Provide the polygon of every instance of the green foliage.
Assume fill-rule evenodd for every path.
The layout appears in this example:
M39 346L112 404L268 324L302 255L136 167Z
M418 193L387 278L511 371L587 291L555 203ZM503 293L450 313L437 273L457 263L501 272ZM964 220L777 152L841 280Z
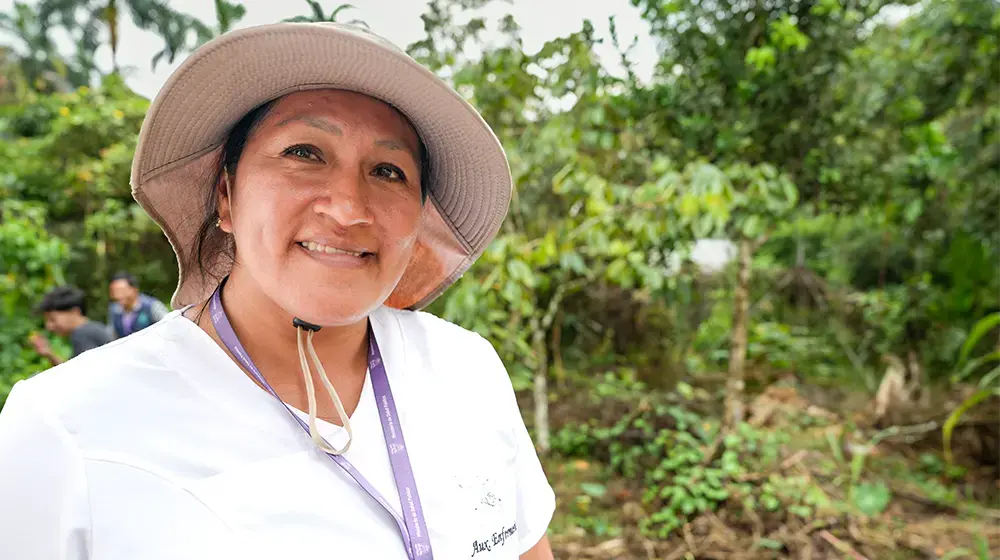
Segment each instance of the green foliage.
M335 22L339 21L338 17L340 13L345 10L356 9L353 5L345 3L339 5L331 11L329 15L325 14L324 10L320 2L313 0L306 0L311 11L311 15L304 15L288 18L281 21L290 22ZM347 23L368 27L367 24L361 20L352 20Z
M981 319L972 329L960 351L956 367L957 373L953 376L956 380L964 378L983 366L1000 361L1000 344L992 345L996 350L973 360L969 360L970 355L981 339L990 333L994 333L1000 323L1000 313L995 313ZM1000 373L1000 365L983 376L980 381L980 389L969 396L952 412L943 424L942 433L945 457L950 466L953 462L951 443L953 431L963 416L971 409L983 401L993 396L1000 396L1000 387L996 387L996 381Z
M48 233L45 228L45 206L5 197L0 205L0 262L2 266L0 280L0 322L3 326L0 330L0 408L14 382L44 368L43 359L29 349L28 338L32 332L39 330L39 321L33 307L44 293L64 280L63 264L68 254L68 247L66 243ZM65 351L64 347L56 346L56 352Z
M85 56L82 60L67 61L58 51L48 33L48 26L34 8L23 2L14 1L12 13L0 13L0 30L14 38L14 44L9 52L13 54L14 63L6 67L3 75L4 79L16 83L15 87L22 89L21 94L27 90L48 91L63 91L88 84L93 67Z
M854 505L863 513L868 516L875 516L882 513L888 505L892 496L890 489L882 482L880 481L872 484L864 483L857 485L854 489L853 495Z
M4 283L4 313L0 337L3 343L0 355L0 398L5 397L12 382L42 370L47 365L34 354L27 340L28 333L42 329L41 318L32 311L47 290L64 283L76 284L87 292L88 316L101 321L108 303L107 286L109 276L118 269L128 269L143 279L143 289L166 300L175 281L172 252L161 232L132 199L128 182L135 139L149 103L128 90L117 76L109 76L99 88L82 87L70 93L30 94L17 103L0 107L0 127L9 137L0 144L0 194L3 204L1 277ZM66 346L56 342L57 351Z
M698 515L717 510L727 503L736 503L750 511L778 517L788 515L808 520L838 508L819 486L802 476L784 477L774 473L755 483L755 473L765 473L775 468L783 445L788 441L786 436L740 424L733 432L720 436L716 423L682 406L661 403L641 406L639 411L620 420L610 427L592 425L566 426L555 434L552 442L553 450L566 456L599 457L607 450L610 469L630 480L640 480L646 489L643 499L652 512L639 523L646 533L663 539ZM600 492L598 487L588 489Z
M154 56L152 63L154 67L163 58L170 64L181 53L192 48L211 35L211 31L197 19L168 7L166 2L154 0L40 0L37 10L40 19L47 30L57 26L68 32L78 44L78 58L86 57L85 66L94 71L93 52L106 40L112 52L113 71L117 72L116 54L119 47L119 21L128 16L138 29L151 31L164 40L164 49Z

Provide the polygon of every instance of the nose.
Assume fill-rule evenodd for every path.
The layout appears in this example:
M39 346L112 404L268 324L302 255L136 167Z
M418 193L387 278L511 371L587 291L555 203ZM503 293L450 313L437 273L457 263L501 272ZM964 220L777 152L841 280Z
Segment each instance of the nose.
M338 173L331 180L320 197L314 202L314 210L319 214L329 217L341 227L347 227L371 224L373 220L364 178L352 173Z

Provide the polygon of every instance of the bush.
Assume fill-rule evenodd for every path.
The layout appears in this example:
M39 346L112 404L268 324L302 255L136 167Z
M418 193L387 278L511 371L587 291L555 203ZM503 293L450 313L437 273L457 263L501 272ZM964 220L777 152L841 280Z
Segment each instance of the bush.
M49 364L31 349L28 338L32 332L41 329L41 318L34 313L34 306L49 289L64 282L63 266L69 250L67 244L47 232L45 228L46 211L43 205L5 199L0 205L2 216L0 220L0 261L4 266L4 275L0 277L0 290L2 305L0 309L0 323L4 324L0 332L0 407L14 383L44 369ZM57 351L66 349L57 347Z

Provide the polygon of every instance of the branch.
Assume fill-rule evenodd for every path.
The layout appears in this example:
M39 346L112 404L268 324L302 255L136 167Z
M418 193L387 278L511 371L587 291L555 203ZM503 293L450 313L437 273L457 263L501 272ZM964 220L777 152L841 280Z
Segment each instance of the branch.
M863 556L846 543L834 536L827 530L824 530L819 533L819 536L825 540L840 552L847 555L856 560L869 560Z

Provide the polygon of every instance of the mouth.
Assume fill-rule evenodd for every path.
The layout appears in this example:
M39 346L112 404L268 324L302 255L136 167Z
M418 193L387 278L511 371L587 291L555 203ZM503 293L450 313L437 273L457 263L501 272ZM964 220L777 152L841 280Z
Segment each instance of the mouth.
M357 249L355 248L349 249L325 245L312 241L300 241L295 243L308 252L317 255L338 255L359 258L373 257L376 253L363 249Z

